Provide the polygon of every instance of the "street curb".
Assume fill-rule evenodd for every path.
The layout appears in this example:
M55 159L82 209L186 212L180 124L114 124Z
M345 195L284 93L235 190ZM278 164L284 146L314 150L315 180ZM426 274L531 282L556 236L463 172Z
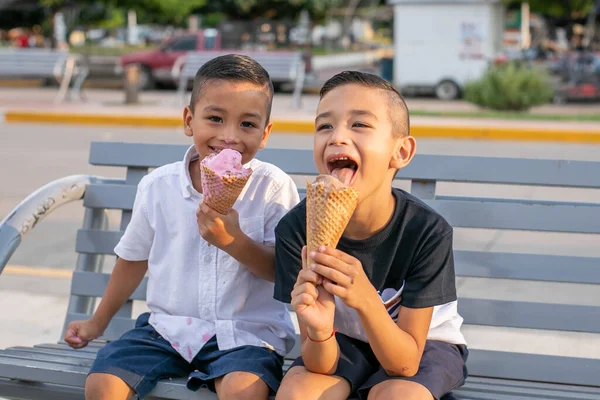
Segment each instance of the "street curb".
M418 138L457 139L507 141L522 141L600 143L600 131L569 129L555 129L479 126L450 126L420 125L416 124L411 127L411 134ZM182 126L182 119L178 117L162 116L142 116L107 114L90 114L45 112L14 110L4 110L4 121L8 123L42 123L80 125L111 126L160 127L162 128L169 127L177 128ZM273 133L314 134L314 123L310 121L280 120L274 119L273 124Z

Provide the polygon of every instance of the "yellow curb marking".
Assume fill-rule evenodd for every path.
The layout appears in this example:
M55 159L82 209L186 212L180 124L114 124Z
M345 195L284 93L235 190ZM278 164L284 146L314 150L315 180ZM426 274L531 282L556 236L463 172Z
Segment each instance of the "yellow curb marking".
M418 138L437 138L481 140L520 141L575 142L600 143L600 130L558 129L544 129L508 127L438 126L416 125L411 128L411 133ZM111 126L182 127L182 118L165 116L160 117L152 116L108 115L25 111L13 111L7 110L4 116L6 122L45 123ZM273 120L273 132L280 133L314 134L314 123L309 121Z
M60 269L47 268L35 267L16 265L7 265L1 275L24 276L28 276L49 278L62 279L72 279L72 271L68 270Z

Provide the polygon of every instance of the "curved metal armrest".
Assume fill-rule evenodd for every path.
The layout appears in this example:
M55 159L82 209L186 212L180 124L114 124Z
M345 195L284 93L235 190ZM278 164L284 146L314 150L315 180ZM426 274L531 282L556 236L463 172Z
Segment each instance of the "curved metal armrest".
M70 202L83 199L87 184L101 181L115 183L123 180L101 178L84 175L73 175L53 181L40 188L31 194L11 211L5 219L0 222L0 275L10 258L20 244L24 236L35 228L40 221L57 208Z

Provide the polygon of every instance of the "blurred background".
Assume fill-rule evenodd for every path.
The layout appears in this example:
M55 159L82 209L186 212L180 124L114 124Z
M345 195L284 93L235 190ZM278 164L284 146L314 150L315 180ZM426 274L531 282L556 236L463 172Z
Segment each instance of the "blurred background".
M128 0L0 0L0 48L59 48L81 56L90 70L83 87L118 88L123 85L123 67L136 63L140 68L140 89L172 89L177 85L170 73L178 57L189 52L228 51L301 51L305 64L305 88L318 89L324 80L340 70L352 68L376 73L393 82L408 96L433 96L443 100L464 99L472 103L490 108L524 110L546 102L563 103L575 100L597 100L600 69L600 39L597 33L599 0L505 0L489 1L323 0ZM482 95L479 85L494 86L495 79L510 93ZM537 95L527 99L519 93L515 78L522 86L535 87ZM52 79L43 79L39 85L57 85Z

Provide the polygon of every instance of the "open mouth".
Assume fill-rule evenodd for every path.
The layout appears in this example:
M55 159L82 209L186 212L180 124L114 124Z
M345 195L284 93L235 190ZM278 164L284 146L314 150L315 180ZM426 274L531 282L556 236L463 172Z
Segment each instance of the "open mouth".
M327 167L330 174L335 177L343 183L348 186L352 185L355 179L358 168L358 164L355 160L348 156L344 155L334 155L327 158Z

